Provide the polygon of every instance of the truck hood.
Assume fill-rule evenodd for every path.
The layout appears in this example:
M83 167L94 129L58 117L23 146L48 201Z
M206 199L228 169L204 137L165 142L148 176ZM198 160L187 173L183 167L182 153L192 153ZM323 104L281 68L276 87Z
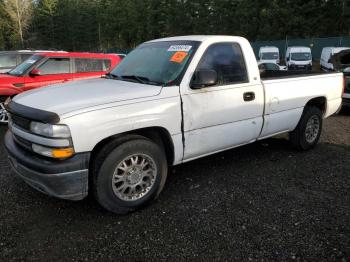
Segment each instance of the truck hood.
M158 95L161 90L161 86L146 85L137 83L102 78L90 80L79 81L47 87L26 92L16 96L13 100L17 103L30 107L52 112L61 115L75 111L115 102L119 102L128 100L144 98Z

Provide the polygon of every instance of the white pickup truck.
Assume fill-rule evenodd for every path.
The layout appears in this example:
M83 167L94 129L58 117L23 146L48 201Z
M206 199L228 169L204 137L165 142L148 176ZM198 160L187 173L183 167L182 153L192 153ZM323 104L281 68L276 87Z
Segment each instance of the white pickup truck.
M98 202L108 210L117 213L128 213L148 203L159 195L166 181L168 166L175 165L246 144L282 133L289 133L292 144L299 149L306 150L315 146L321 134L323 119L337 112L342 103L343 75L339 73L300 75L289 75L285 71L282 76L262 80L253 51L248 41L242 37L220 36L185 36L150 41L142 44L133 51L105 78L65 84L23 93L6 102L6 107L10 114L9 129L6 135L5 143L13 169L29 184L40 191L59 198L74 200L83 199L90 192L94 194Z

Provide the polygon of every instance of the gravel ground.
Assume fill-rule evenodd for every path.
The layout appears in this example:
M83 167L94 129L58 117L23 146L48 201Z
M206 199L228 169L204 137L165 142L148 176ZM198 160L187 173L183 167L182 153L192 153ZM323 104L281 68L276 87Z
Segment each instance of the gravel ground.
M314 150L307 152L297 152L290 148L284 137L271 139L205 158L172 168L165 190L154 204L140 211L124 216L113 215L100 208L93 199L76 202L58 200L39 193L32 189L10 171L2 141L0 147L0 261L91 261L156 261L160 260L173 261L195 260L208 261L216 260L225 261L350 261L350 113L346 112L326 120L321 142ZM6 128L0 128L0 138L4 133Z

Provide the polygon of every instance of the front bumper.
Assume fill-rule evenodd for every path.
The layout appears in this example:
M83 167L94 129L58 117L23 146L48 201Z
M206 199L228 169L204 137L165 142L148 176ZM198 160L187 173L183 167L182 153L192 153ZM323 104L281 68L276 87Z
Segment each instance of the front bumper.
M5 136L5 146L8 152L10 163L15 172L28 184L39 191L58 198L70 200L80 200L86 197L88 193L88 172L90 153L83 153L77 154L71 158L64 160L54 160L43 158L31 152L26 151L17 145L14 140L10 131L8 131Z
M312 70L312 66L310 65L289 65L288 68L288 70L303 71L310 71Z

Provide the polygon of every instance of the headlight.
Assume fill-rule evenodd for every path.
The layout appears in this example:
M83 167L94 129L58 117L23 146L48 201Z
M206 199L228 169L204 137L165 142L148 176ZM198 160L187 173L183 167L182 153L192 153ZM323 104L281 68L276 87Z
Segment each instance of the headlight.
M50 148L35 144L32 144L32 150L37 153L44 156L52 158L61 159L63 159L71 157L74 153L74 149L70 147L68 148Z
M38 122L31 122L30 127L31 132L32 132L39 135L52 138L70 138L71 136L68 126L62 125L56 125L46 124Z

